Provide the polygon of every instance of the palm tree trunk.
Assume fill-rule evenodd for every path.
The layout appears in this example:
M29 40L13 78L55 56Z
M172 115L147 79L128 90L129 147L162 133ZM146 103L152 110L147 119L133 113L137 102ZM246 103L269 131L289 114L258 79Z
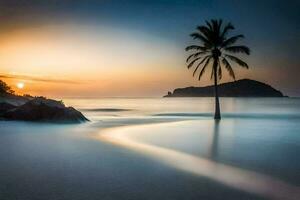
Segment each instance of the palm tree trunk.
M218 63L217 59L214 59L213 67L214 71L214 81L215 97L215 113L214 118L215 120L219 120L221 119L220 110L219 100L218 89L218 80L217 73Z

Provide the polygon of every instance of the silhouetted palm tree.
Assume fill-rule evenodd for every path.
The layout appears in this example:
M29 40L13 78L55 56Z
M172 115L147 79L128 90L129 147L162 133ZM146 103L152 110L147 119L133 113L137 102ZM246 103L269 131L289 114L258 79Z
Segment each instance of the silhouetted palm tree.
M188 63L188 69L192 68L192 66L196 66L195 67L193 74L194 77L196 73L199 70L199 81L202 76L207 68L207 67L212 61L212 66L211 79L214 78L215 98L215 119L221 119L220 113L220 109L218 91L218 79L222 79L222 65L228 71L230 76L235 80L235 74L229 61L229 60L239 65L240 66L248 69L247 63L236 57L230 54L238 53L250 55L250 51L247 46L239 45L233 45L240 39L245 37L242 35L237 35L229 37L228 35L231 30L234 30L234 26L230 23L228 23L223 26L222 20L211 20L210 22L206 21L206 25L198 26L197 28L197 32L191 34L191 37L199 42L199 44L193 45L186 47L186 52L191 50L194 52L187 58L186 62ZM200 67L202 67L200 71Z

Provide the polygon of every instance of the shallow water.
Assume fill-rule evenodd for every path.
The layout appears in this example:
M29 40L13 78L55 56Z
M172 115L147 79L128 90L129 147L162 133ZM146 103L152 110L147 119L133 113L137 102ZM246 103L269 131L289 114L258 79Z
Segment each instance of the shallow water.
M105 98L101 99L65 99L65 103L80 109L93 122L79 125L61 125L18 122L0 122L1 129L0 134L0 199L177 199L257 199L261 198L274 199L298 199L300 192L300 161L298 157L300 150L300 99L294 98L223 98L221 106L223 119L218 124L212 119L213 99L209 98Z

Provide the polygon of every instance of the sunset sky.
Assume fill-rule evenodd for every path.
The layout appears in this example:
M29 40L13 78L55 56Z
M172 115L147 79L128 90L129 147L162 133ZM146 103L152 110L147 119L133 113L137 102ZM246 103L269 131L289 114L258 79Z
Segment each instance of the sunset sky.
M187 54L184 49L187 45L194 44L189 35L194 30L196 26L211 18L221 18L234 24L236 28L236 33L243 33L246 37L242 42L251 48L252 52L251 56L245 59L250 66L249 70L240 69L236 67L237 78L250 78L268 83L290 96L300 96L300 59L300 17L299 13L300 1L294 0L283 1L279 0L250 1L236 0L201 0L179 1L156 0L150 1L139 0L133 1L117 0L88 1L70 0L56 0L48 1L30 0L26 1L9 0L0 2L0 79L10 84L17 93L23 94L42 95L61 98L72 97L106 97L117 96L126 97L161 96L177 87L195 86L212 84L207 76L200 83L192 75L192 71L187 71L185 61ZM225 75L223 82L231 80ZM19 83L24 83L24 88L18 87Z

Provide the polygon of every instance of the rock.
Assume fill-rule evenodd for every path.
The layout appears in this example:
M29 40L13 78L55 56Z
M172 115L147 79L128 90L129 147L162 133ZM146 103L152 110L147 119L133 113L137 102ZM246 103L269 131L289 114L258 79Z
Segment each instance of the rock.
M0 102L0 114L8 111L13 109L17 107L17 106L14 105L6 102Z
M237 81L220 84L218 88L220 98L221 97L284 97L284 96L281 92L266 84L258 81L247 79L243 79ZM191 87L181 88L175 89L173 93L169 93L165 96L163 97L213 97L214 95L214 86L212 85L213 86L199 87Z
M83 114L72 107L66 107L61 101L57 101L41 97L37 97L20 106L13 109L9 110L2 115L3 118L7 120L17 120L30 121L43 122L66 123L77 123L89 121Z
M17 106L19 106L24 104L30 100L34 98L33 97L23 96L21 96L13 94L0 94L0 102L3 103L3 102L11 104Z

